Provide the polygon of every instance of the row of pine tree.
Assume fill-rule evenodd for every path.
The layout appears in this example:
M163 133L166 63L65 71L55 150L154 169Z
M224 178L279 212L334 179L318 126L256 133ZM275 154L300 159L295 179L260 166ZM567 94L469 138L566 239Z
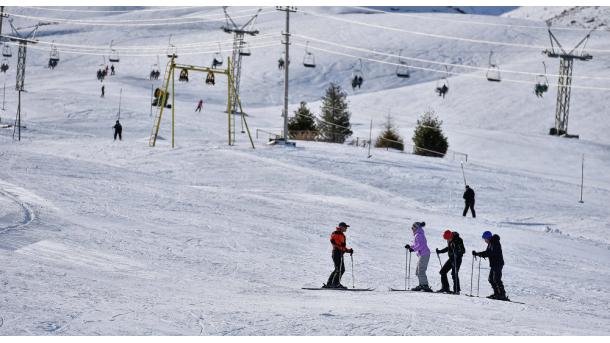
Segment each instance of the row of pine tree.
M288 127L290 138L302 140L312 140L337 143L343 143L353 134L350 121L351 114L348 108L347 93L337 84L331 83L322 98L322 103L319 117L313 114L308 107L306 102L302 101L294 116L289 120ZM413 153L426 156L443 157L448 149L448 140L441 128L442 122L433 110L427 110L418 120L412 139L413 143ZM398 128L395 124L392 117L388 115L383 126L384 129L375 141L375 147L396 149L404 152L404 141L399 132Z

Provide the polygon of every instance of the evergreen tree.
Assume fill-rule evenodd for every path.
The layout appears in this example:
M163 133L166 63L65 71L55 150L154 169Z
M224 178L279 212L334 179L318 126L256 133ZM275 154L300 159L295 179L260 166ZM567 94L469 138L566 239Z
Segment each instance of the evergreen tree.
M320 137L323 141L340 143L344 143L347 138L352 135L350 120L351 114L348 109L347 98L346 100L347 95L338 84L331 83L322 99L321 114L322 122L319 123L319 127Z
M443 157L449 147L447 138L443 133L441 128L442 122L433 110L427 110L420 118L417 122L417 126L412 139L414 143L413 153L424 156Z
M294 112L295 116L289 120L288 124L289 136L293 139L314 140L317 135L317 129L315 121L315 116L311 112L307 106L307 102L301 101L299 108Z
M394 125L391 115L388 115L384 124L384 130L380 136L376 139L375 147L388 148L398 149L399 150L404 151L404 142L398 131L398 127Z

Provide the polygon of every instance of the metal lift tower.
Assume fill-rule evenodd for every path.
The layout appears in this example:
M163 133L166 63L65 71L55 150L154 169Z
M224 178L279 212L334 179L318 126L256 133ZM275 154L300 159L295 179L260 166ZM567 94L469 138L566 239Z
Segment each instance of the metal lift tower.
M551 48L543 51L548 57L555 58L560 58L558 85L555 119L555 126L551 128L549 134L574 138L578 138L578 135L568 135L568 125L572 78L574 60L587 61L592 59L591 55L584 52L585 47L590 37L591 32L595 31L595 27L572 49L567 53L550 29L550 23L547 22L549 37L550 38Z
M10 38L11 41L19 42L17 70L16 77L16 89L18 92L18 103L15 124L15 128L17 128L18 135L18 139L20 142L21 134L21 92L24 91L25 75L27 43L34 44L38 43L34 39L39 27L42 24L37 24L29 34L25 35L20 35L19 30L13 26L12 17L9 22L14 32L15 36ZM13 140L15 135L15 129L13 132Z
M231 74L233 78L233 82L234 90L231 102L232 104L233 114L237 113L240 90L241 66L242 56L247 53L244 50L245 45L244 38L245 34L252 36L258 35L259 31L254 29L253 27L258 15L263 10L259 8L255 15L250 18L246 23L239 27L233 20L227 12L227 8L226 5L223 9L225 16L225 24L221 27L224 32L234 34L233 48L231 61L233 62L232 67ZM235 131L234 126L232 130L234 136ZM235 122L233 119L233 126Z

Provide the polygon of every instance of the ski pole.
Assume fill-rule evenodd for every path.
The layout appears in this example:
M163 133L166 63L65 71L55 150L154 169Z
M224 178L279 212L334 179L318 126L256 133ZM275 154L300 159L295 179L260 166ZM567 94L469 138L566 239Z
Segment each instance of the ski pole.
M471 269L471 283L470 292L470 296L473 296L473 277L474 265L474 261L476 258L476 256L473 256L472 260Z
M437 252L437 256L439 263L439 265L442 269L442 262L441 262L439 254Z
M405 249L405 283L405 291L407 290L407 286L408 272L408 250Z
M410 274L411 258L411 253L409 250L408 257L409 255L408 271L408 283L407 288L410 288Z
M453 261L454 283L454 293L458 294L460 288L458 284L458 269L456 253L454 250Z
M352 279L353 283L352 284L352 288L355 288L355 284L354 269L353 256L354 255L350 254L351 259L352 273Z
M341 283L342 276L344 272L344 254L341 254L341 263L339 267L339 268L338 272L339 276L338 280L339 278L338 284L342 284Z
M477 287L477 297L479 297L480 278L480 272L481 258L479 258L478 268L478 272Z

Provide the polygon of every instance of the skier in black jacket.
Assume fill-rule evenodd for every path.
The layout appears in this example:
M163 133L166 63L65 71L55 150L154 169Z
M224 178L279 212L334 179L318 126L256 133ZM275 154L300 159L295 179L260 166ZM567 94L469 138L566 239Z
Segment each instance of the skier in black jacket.
M447 230L443 233L443 237L447 242L447 247L439 250L437 247L436 251L437 255L441 253L448 253L448 259L442 267L440 271L442 288L436 292L450 293L449 284L447 277L447 273L451 270L451 274L453 281L453 293L460 294L459 271L462 262L462 258L465 252L465 248L462 240L458 232Z
M116 140L118 134L119 140L122 140L122 126L119 121L120 120L116 120L116 122L114 126L113 125L114 131L114 140Z
M490 272L488 280L495 293L487 297L493 299L509 301L509 299L506 295L503 283L501 279L502 277L502 271L504 263L502 249L500 242L500 236L496 234L493 234L489 231L485 231L482 236L482 237L488 245L485 251L479 252L473 251L473 256L477 256L485 258L489 258L490 268Z
M464 218L467 214L469 208L470 209L472 214L473 218L476 218L476 213L474 208L475 202L475 193L473 189L468 185L466 185L466 189L463 195L463 199L465 200L465 207L463 213Z

